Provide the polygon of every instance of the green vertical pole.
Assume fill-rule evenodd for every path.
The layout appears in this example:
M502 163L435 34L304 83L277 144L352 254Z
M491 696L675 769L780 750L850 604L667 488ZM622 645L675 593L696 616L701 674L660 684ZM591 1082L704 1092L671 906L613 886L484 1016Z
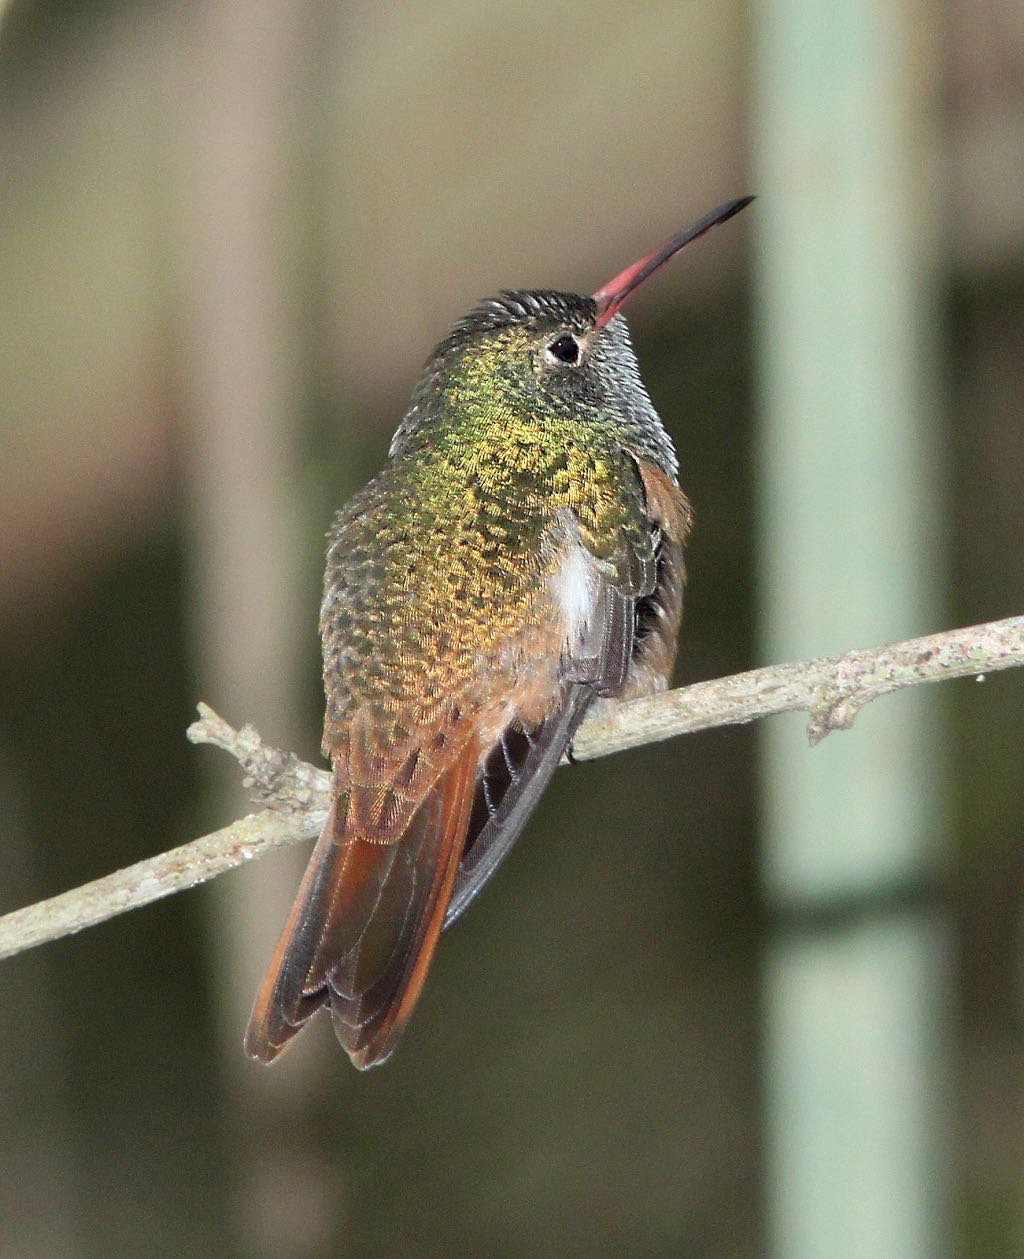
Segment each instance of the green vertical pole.
M755 5L753 133L758 234L762 650L768 659L799 658L893 640L939 628L941 568L936 496L939 432L934 404L936 307L935 279L937 186L932 135L937 113L933 14L917 0L761 0ZM938 697L917 691L871 706L852 729L809 749L801 719L778 719L763 730L764 882L776 923L764 974L767 1209L770 1251L781 1259L935 1259L950 1251L946 1200L946 960L942 928L927 900L944 848Z

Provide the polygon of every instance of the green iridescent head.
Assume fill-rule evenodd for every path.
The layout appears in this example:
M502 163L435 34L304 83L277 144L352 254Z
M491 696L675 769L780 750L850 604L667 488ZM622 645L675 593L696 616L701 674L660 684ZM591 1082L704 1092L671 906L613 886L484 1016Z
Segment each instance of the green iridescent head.
M580 424L620 429L634 448L674 476L677 467L673 449L645 389L621 308L636 289L679 250L743 208L752 198L742 198L719 208L619 274L592 296L546 290L505 291L487 300L458 322L430 356L409 410L392 443L393 455L450 418L467 414L495 416L510 408L572 419Z
M617 314L602 324L598 305L592 297L545 290L505 291L485 301L457 323L429 358L411 405L391 448L394 454L418 434L436 426L438 418L473 411L515 409L623 431L637 446L673 475L676 467L671 444L642 382L624 318Z

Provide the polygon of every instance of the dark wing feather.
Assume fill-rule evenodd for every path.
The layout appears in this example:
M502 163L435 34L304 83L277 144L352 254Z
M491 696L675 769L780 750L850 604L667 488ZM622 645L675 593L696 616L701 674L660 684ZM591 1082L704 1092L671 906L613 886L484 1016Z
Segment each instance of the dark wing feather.
M683 545L690 527L691 511L688 501L680 488L663 470L637 457L637 464L643 485L648 515L657 530L654 558L656 578L650 593L639 598L636 602L632 676L626 695L648 694L651 690L669 683L676 655L678 634L681 620L685 574Z
M542 723L528 729L514 722L505 728L480 769L464 854L443 926L450 927L480 892L514 844L596 694L592 687L568 684L562 688L559 705Z

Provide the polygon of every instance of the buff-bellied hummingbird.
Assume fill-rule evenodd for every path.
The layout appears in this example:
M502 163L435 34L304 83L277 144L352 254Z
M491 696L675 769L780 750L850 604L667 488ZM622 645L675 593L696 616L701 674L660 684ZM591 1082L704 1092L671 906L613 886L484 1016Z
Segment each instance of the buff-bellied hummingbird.
M683 546L691 512L678 483L675 451L643 385L621 309L631 294L673 254L748 205L749 196L721 206L589 296L543 290L504 291L462 318L429 357L381 472L337 515L330 533L321 617L326 705L323 751L334 767L331 809L253 1009L244 1045L254 1059L272 1061L318 1008L328 1006L338 1038L358 1068L371 1067L390 1056L419 997L440 933L460 916L506 856L592 704L653 693L668 685L682 610Z

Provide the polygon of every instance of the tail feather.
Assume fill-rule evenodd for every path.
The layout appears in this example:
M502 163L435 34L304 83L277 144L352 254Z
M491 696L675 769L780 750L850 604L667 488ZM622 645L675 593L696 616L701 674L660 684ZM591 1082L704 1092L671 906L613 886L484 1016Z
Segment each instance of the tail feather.
M338 795L313 854L295 904L256 1000L245 1040L246 1052L263 1062L272 1061L320 1005L329 1005L338 1037L357 1067L364 1068L383 1062L393 1050L421 991L444 920L464 844L479 756L479 742L472 736L428 791L402 834L388 844L347 830L347 791Z

